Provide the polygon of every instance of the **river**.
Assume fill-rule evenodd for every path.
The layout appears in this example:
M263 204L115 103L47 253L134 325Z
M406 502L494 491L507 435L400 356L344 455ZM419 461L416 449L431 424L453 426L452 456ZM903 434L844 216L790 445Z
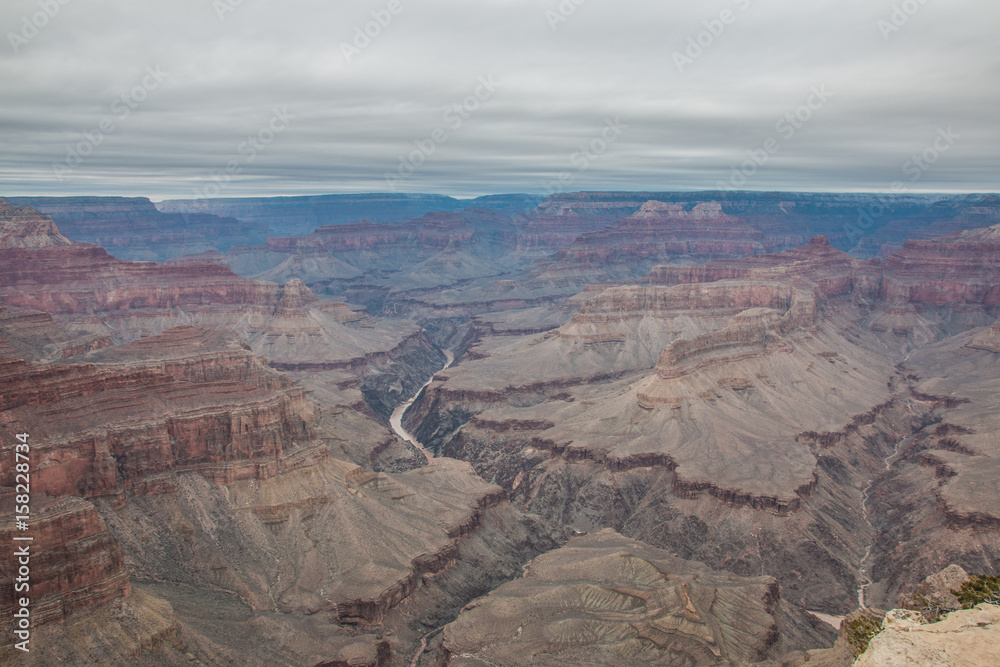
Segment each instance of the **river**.
M430 384L433 380L434 374L432 374L425 384L407 401L396 408L390 418L390 424L393 430L399 437L412 444L423 453L429 461L433 456L417 439L402 426L402 418L407 410ZM450 367L454 361L454 354L448 350L443 350L446 357L446 363L444 367L435 373L440 372Z

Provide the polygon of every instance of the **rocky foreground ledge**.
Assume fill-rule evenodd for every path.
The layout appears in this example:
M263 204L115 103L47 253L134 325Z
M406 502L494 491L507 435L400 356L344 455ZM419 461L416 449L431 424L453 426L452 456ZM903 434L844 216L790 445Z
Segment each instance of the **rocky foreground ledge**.
M952 612L943 621L925 625L908 610L892 610L884 622L882 631L872 639L866 652L859 657L854 667L920 666L951 667L994 667L1000 660L1000 605L982 604L973 609Z

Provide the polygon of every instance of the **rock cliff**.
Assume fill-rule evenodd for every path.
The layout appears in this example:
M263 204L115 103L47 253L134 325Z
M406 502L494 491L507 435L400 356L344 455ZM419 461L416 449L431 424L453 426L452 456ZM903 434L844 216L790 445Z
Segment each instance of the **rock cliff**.
M70 245L72 242L60 233L51 219L28 207L16 208L4 200L0 200L0 250L4 250L16 248L23 249L36 249Z
M654 200L644 203L639 210L602 230L586 233L534 269L538 282L578 277L581 273L591 276L590 281L638 276L644 274L655 264L666 261L697 262L723 257L737 257L781 250L801 244L801 237L769 238L760 230L749 225L745 220L724 213L719 202L699 203L689 210L678 204L670 204Z
M131 588L130 578L121 549L92 504L79 498L53 497L58 494L39 493L32 496L29 533L22 533L6 527L0 533L0 537L8 544L29 547L30 588L22 593L15 593L13 585L5 585L0 601L0 611L6 631L11 622L16 598L24 597L31 600L31 620L34 627L61 621L75 612L102 606L129 595ZM0 574L5 582L14 582L18 561L13 558L3 558ZM0 504L7 516L14 516L14 492L5 488ZM13 542L12 537L30 535L32 542Z

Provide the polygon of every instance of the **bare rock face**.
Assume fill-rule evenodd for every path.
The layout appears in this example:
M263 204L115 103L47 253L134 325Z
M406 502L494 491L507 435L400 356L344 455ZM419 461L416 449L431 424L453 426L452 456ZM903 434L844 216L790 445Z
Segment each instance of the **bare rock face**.
M725 280L766 281L782 282L802 288L814 288L828 298L853 293L864 296L873 296L880 277L876 265L857 260L832 246L825 236L815 236L805 245L777 254L713 261L697 265L666 265L653 268L648 275L647 282L659 285L673 285L695 283L709 283Z
M222 481L248 477L265 478L289 464L283 462L296 445L307 445L313 436L307 422L313 408L301 391L231 341L229 350L196 350L211 335L183 328L104 355L118 364L41 365L5 360L0 369L5 390L0 409L3 421L29 430L40 442L35 451L34 491L54 496L77 495L89 498L115 496L130 492L161 492L173 485L170 473L179 470L199 470L210 478ZM166 360L143 360L144 352L161 348L168 350L184 347Z
M50 314L23 308L0 306L0 357L35 361L42 360L67 359L107 347L113 344L111 336L99 333L89 334L69 330L58 324Z
M595 231L614 221L603 216L596 219L582 216L569 205L557 206L543 206L517 222L517 229L514 235L517 252L536 253L542 256L569 245L584 233Z
M647 201L654 200L681 206L689 210L701 204L717 202L725 214L742 218L771 238L799 236L804 239L816 235L827 236L840 250L853 250L857 256L872 257L897 251L907 239L925 239L957 231L991 226L1000 221L1000 200L994 195L964 195L948 197L898 197L889 207L878 195L724 192L697 193L659 192L578 192L553 195L527 216L528 220L550 216L568 210L595 229L610 225L637 212ZM878 211L876 219L868 213Z
M32 624L37 626L60 621L72 613L105 605L130 594L131 584L124 557L118 544L91 503L77 498L57 498L35 493L32 497L30 523L32 542L13 542L13 537L30 533L19 533L7 526L0 533L0 537L8 544L29 548L30 590L16 594L13 585L5 585L0 596L0 610L5 628L10 625L16 599L25 597L31 600ZM5 582L14 582L19 560L11 556L0 563L0 575ZM0 504L7 516L14 516L15 499L13 489L5 489Z
M16 208L0 198L0 250L15 248L26 249L37 249L50 247L71 245L71 241L60 234L52 220L29 207Z
M936 574L929 576L915 588L910 595L899 595L899 607L903 609L910 609L919 610L921 605L917 599L918 595L934 604L940 605L943 610L956 610L961 608L961 604L952 591L961 589L962 585L969 578L969 574L961 566L953 564Z
M991 667L997 663L997 648L1000 644L1000 606L983 604L974 609L951 612L944 620L937 623L923 625L912 623L889 623L871 641L868 648L855 663L855 667L883 667L889 665L904 667L932 665L946 667Z
M208 264L169 267L145 262L126 262L112 258L102 249L92 246L72 245L64 247L45 246L35 249L0 250L0 261L11 268L0 280L0 294L8 304L59 314L76 315L94 311L124 311L137 308L153 308L167 310L174 308L198 308L208 303L231 304L251 304L274 307L279 291L276 285L241 278L225 267Z
M886 260L886 277L879 296L888 301L920 303L937 306L971 303L991 307L1000 306L1000 225L989 228L960 232L947 236L925 241L910 241Z
M8 293L51 307L53 314L6 306L0 317L2 348L15 356L0 358L0 425L32 433L32 493L74 510L57 516L40 500L32 527L45 539L38 574L37 634L51 642L33 664L79 661L81 649L48 628L61 619L104 664L184 664L193 659L208 663L384 665L393 649L374 632L403 603L419 607L419 615L395 615L399 650L409 653L416 626L463 604L516 572L522 562L538 551L532 542L552 543L508 504L502 490L479 479L464 462L444 461L397 466L410 472L392 476L371 471L393 448L395 439L362 402L365 373L376 370L402 394L423 383L440 355L411 323L379 324L341 304L322 301L298 279L281 286L239 278L223 267L201 264L157 265L119 261L83 245L5 251L25 267ZM232 282L235 292L202 292L205 299L173 307L168 295L201 290L194 278L204 272ZM81 260L80 252L99 259L91 284L82 269L61 273L30 265L43 251L53 267ZM136 303L115 302L97 287L102 265L123 291L147 293ZM388 365L417 347L426 355L407 360L418 380L394 381ZM284 362L310 365L294 370L324 402L322 412L306 395L306 388L272 368ZM103 346L82 347L80 331L92 325L116 332ZM171 582L152 592L129 593L129 572L144 581ZM238 619L229 625L201 615L205 607ZM485 559L496 572L483 575L474 566ZM56 300L76 288L80 303ZM0 455L12 460L12 444L4 439ZM137 322L161 333L147 335L133 327ZM187 276L175 286L169 275Z
M541 262L536 280L543 281L578 278L581 272L598 279L630 277L644 273L654 264L669 260L702 261L723 257L754 255L793 247L801 242L801 238L779 239L767 238L762 231L747 224L744 220L724 213L719 202L698 203L690 211L681 205L649 200L635 213L602 230L584 234L570 245L558 251L552 259Z
M968 346L972 348L985 350L993 352L1000 353L1000 319L987 330L973 339L973 341Z
M677 558L606 529L588 536L572 539L566 546L536 558L525 567L525 575L467 606L457 620L444 629L443 651L448 665L543 665L562 664L619 665L680 664L695 666L758 662L772 656L778 646L778 618L784 616L776 582L768 577L738 577Z
M464 462L442 460L402 475L377 474L331 456L331 446L316 439L316 429L327 429L303 391L248 350L235 333L185 326L92 353L78 363L35 363L3 359L0 424L32 433L33 527L39 565L33 572L35 627L50 643L31 664L77 659L80 649L47 627L63 619L106 664L183 664L188 653L205 662L333 664L383 665L389 658L391 646L368 631L401 604L420 597L420 618L448 612L434 603L459 606L494 584L494 576L510 576L533 552L532 540L548 540L523 527L523 517L507 503L502 490L479 479ZM130 594L129 571L145 581L170 581L152 599ZM473 565L489 539L493 567L507 575L478 575ZM235 618L232 624L204 623L199 610L204 606ZM288 294L289 307L310 297L293 286ZM5 494L3 506L10 516L13 497ZM14 458L6 438L0 456ZM442 592L423 592L439 579ZM184 589L199 599L196 605L186 600ZM4 609L13 606L7 588Z

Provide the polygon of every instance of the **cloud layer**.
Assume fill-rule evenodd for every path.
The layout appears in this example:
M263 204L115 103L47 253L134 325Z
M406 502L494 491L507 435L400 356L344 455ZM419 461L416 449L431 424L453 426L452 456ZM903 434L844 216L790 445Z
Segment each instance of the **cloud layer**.
M713 0L707 3L671 0L465 0L367 0L353 4L313 0L177 0L171 3L139 3L122 0L7 0L0 9L0 191L4 194L128 194L161 197L228 196L398 190L459 195L592 189L697 189L888 190L895 181L912 191L996 191L1000 182L1000 50L996 46L1000 7L991 0ZM938 139L951 127L951 143Z

